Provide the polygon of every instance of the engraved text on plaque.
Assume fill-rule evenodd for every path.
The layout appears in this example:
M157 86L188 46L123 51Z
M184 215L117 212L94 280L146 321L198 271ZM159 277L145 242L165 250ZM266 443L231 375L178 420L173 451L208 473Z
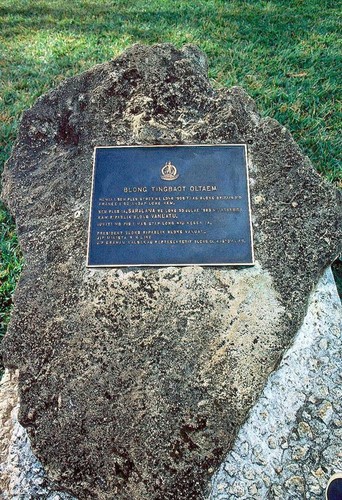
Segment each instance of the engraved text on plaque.
M88 252L88 267L194 265L253 265L253 258L246 145L152 146L95 147Z

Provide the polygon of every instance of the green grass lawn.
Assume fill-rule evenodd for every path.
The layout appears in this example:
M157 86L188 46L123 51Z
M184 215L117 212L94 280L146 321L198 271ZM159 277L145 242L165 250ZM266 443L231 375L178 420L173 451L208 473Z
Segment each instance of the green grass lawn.
M170 42L179 47L186 43L195 43L209 56L210 76L215 86L242 85L255 100L262 114L274 117L288 128L321 175L336 185L342 185L342 170L339 161L341 146L339 127L341 120L341 107L339 103L339 79L342 70L339 32L341 17L341 3L336 0L275 0L271 1L251 0L201 0L197 1L167 0L48 0L0 0L0 170L9 155L17 134L18 122L23 111L34 103L38 96L52 88L66 77L74 75L96 64L113 58L133 43L140 42L148 44ZM21 259L13 223L2 205L0 209L1 233L0 256L0 336L4 333L7 324L13 290L20 271ZM335 276L342 274L340 265L335 267Z

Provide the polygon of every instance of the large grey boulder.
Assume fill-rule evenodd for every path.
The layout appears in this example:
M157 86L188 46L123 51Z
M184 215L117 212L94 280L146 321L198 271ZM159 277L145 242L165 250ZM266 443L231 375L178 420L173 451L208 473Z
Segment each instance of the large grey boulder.
M319 177L284 127L272 119L261 119L253 102L241 88L214 90L207 79L205 58L195 47L186 47L180 51L169 45L135 46L116 59L69 80L43 97L23 117L17 143L4 171L3 197L14 216L26 263L16 293L12 319L2 349L6 367L19 370L20 422L27 429L33 449L57 487L81 499L198 499L204 497L211 474L227 452L271 371L276 367L304 317L310 292L339 250L341 205L338 192ZM85 267L93 150L94 145L202 143L241 143L248 143L256 266L244 269L187 267L183 268L111 269L90 270Z

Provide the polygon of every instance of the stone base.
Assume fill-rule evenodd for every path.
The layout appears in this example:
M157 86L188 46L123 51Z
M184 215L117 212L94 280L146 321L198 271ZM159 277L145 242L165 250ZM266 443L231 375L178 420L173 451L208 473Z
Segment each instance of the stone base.
M233 500L237 498L264 498L284 500L323 498L323 492L330 476L337 471L342 471L341 437L342 433L342 393L340 375L342 366L341 353L341 305L330 268L324 274L310 300L307 314L303 324L296 336L293 344L283 358L278 370L271 375L261 396L251 411L248 420L240 430L234 446L214 478L211 500Z
M18 399L18 371L11 372L7 369L1 381L0 388L0 496L1 500L28 500L41 498L51 500L71 500L75 498L64 492L57 491L53 484L48 478L40 461L36 458L31 449L30 441L26 429L22 427L18 421L19 402Z

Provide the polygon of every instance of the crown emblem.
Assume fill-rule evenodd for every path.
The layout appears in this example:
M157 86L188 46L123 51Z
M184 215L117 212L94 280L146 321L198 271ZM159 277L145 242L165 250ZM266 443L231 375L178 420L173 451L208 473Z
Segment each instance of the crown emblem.
M177 174L177 168L170 162L172 161L169 161L165 163L161 170L161 179L165 180L170 181L177 179L179 176L178 172Z

